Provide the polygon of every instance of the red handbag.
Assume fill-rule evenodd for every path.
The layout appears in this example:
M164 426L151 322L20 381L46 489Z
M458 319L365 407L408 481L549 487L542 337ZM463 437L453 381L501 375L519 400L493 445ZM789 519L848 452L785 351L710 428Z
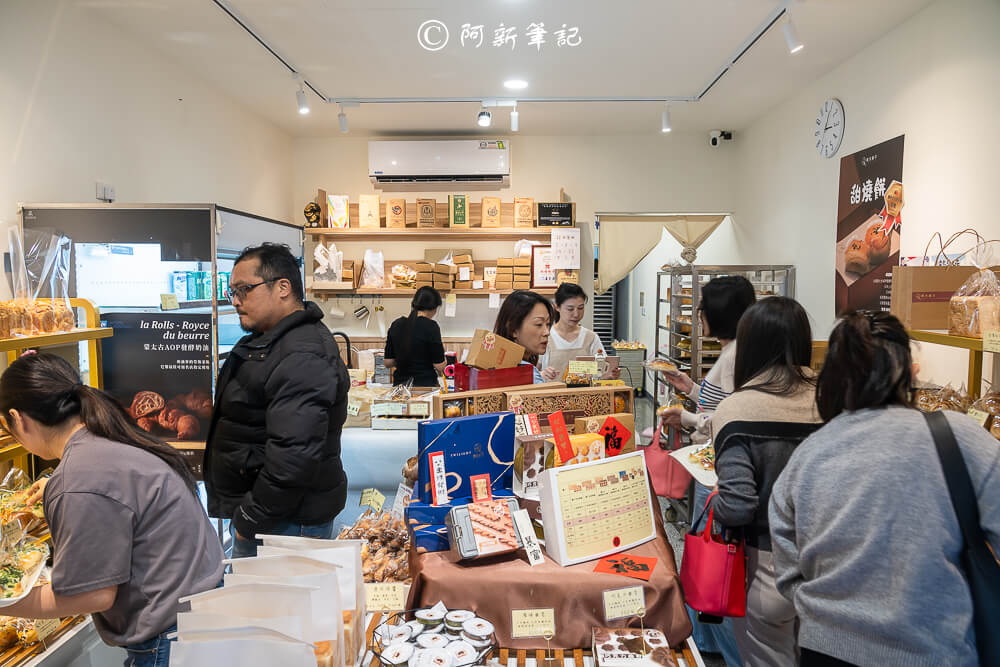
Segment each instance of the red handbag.
M673 443L661 443L662 422L657 422L655 437L651 444L645 448L645 460L654 491L657 496L672 498L683 498L687 493L692 477L682 464L670 455L670 452L679 448L681 444L679 429L673 429Z
M702 532L696 534L694 527L685 536L680 578L686 604L695 610L711 615L725 617L744 617L746 612L746 566L742 541L736 544L723 542L721 536L712 534L714 508L708 511L708 519ZM704 508L697 520L692 522L692 526L697 526L704 514ZM706 503L706 509L717 492L713 492Z

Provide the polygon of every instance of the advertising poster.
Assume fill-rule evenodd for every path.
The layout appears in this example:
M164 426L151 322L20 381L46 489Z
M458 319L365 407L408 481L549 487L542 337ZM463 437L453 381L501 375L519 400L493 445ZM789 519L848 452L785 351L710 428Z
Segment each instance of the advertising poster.
M212 340L211 315L200 313L103 313L102 320L115 330L114 336L103 341L104 389L119 400L143 429L169 441L205 440L212 411Z
M903 177L902 173L904 136L900 136L842 158L840 168L836 254L836 311L838 315L847 310L890 311L892 266L899 264L901 222L901 213L904 203Z

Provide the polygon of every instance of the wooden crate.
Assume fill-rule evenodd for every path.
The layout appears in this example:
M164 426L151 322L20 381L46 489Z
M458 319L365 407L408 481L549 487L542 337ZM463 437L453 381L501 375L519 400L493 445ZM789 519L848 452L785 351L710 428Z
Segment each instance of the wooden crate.
M625 412L634 413L634 389L629 386L614 386L548 389L538 389L536 384L532 389L507 391L507 408L516 412L546 414L561 410L579 416L593 416Z
M461 414L455 416L467 416L508 410L507 396L512 390L549 389L563 389L567 386L559 381L539 384L512 386L452 393L434 396L433 419L439 419L444 417L444 405L458 403Z

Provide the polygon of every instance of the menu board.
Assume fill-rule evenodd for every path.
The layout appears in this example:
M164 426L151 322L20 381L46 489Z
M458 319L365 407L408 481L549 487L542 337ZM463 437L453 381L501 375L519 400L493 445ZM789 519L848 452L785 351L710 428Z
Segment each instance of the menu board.
M540 493L543 523L546 528L546 550L550 557L564 567L625 550L654 539L656 532L643 452L638 451L608 459L549 469L542 474L540 481Z

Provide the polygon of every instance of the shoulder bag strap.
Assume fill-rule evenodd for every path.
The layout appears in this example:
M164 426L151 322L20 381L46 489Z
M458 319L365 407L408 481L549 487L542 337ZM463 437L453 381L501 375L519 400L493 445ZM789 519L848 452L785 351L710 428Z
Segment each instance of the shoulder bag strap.
M937 411L923 414L933 437L944 474L952 504L956 514L967 546L985 543L985 536L981 527L978 506L971 480L952 430L943 412Z

